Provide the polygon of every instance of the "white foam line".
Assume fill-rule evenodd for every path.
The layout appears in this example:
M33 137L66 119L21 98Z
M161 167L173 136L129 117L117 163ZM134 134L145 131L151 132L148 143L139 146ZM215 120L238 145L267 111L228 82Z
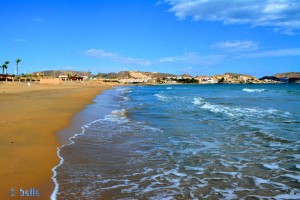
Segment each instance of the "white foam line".
M299 191L295 190L291 190L289 194L280 194L274 197L277 199L277 198L280 199L292 199L290 200L294 199L297 200L297 199L299 200L300 199L300 195Z
M277 169L279 169L280 168L277 163L271 163L269 164L263 164L263 166L267 168L272 170Z
M265 89L252 89L244 88L242 91L251 93L256 92L263 92L267 90Z
M59 184L56 178L57 174L57 173L56 169L61 166L64 162L64 160L62 156L60 155L60 151L63 147L71 145L75 143L73 140L74 139L78 136L84 134L86 129L87 128L92 124L101 120L102 119L98 119L98 120L93 121L88 124L81 127L82 131L81 133L78 133L73 136L69 138L70 143L65 144L60 147L57 148L57 156L59 157L60 161L60 163L54 167L52 168L53 174L53 176L51 177L55 185L55 187L53 193L51 195L51 200L55 200L57 199L57 195L59 188Z

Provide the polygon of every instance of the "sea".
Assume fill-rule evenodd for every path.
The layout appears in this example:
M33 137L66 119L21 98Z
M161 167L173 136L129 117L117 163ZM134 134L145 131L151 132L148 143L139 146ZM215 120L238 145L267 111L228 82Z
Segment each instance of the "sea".
M86 107L77 118L81 124L81 128L74 132L68 143L57 149L61 164L52 169L54 173L53 180L56 186L51 199L122 199L126 200L141 199L157 200L180 199L300 199L300 84L251 84L247 85L237 84L187 85L151 85L121 86L105 91L95 99L93 104Z

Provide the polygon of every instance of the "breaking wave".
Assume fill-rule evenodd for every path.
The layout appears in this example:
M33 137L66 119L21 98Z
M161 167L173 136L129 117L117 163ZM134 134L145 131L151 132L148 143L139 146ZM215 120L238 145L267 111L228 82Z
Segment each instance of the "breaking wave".
M251 108L237 107L214 104L213 104L203 98L200 97L194 98L193 103L194 105L198 105L201 109L207 110L214 113L219 113L227 115L227 116L232 118L243 117L267 117L273 115L284 116L288 116L289 113L280 113L280 111L271 108L267 109L259 108Z
M252 89L244 88L242 91L250 93L259 92L264 92L268 90L264 89Z
M168 101L170 98L161 94L154 94L155 98L156 96L158 100L161 101Z
M239 85L199 86L188 86L172 85L172 91L165 88L170 86L122 87L116 89L103 99L107 101L111 107L95 121L83 127L82 133L73 138L72 145L63 146L58 153L62 163L53 169L56 187L51 199L75 199L79 197L83 199L243 199L300 199L299 185L300 177L299 150L300 146L299 137L299 96L295 92L288 95L283 92L271 92L259 93L266 91L279 91L280 88L269 85L263 85L264 89L248 89L252 86ZM103 110L104 101L97 101L97 105ZM298 92L299 88L289 90Z

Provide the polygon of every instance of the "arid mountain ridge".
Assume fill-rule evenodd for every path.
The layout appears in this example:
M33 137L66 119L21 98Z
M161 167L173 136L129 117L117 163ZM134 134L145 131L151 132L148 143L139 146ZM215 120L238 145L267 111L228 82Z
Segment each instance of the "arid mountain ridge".
M94 77L105 78L133 78L141 76L153 78L162 78L179 76L186 77L193 77L187 73L180 75L165 73L151 72L131 71L121 71L117 73L113 72L109 73L98 73L97 75L93 75ZM77 71L67 70L46 70L48 71L33 72L36 73L44 73L45 76L54 76L66 75L70 74L72 76L78 75L79 76L93 76L88 72ZM287 72L283 73L278 73L274 75L269 75L267 76L272 76L278 78L296 78L300 79L300 72ZM231 73L225 73L225 74L234 76L241 75L254 77L255 76L245 74ZM215 75L213 76L217 76L219 75Z

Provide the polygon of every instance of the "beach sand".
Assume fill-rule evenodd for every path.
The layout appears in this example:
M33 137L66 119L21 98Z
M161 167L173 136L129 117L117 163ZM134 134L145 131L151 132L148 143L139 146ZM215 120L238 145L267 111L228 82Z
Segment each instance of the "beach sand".
M51 178L54 175L51 169L59 163L59 159L57 155L57 149L61 144L57 136L58 131L68 126L73 116L87 105L91 103L94 98L104 90L111 88L118 84L106 83L76 82L66 82L61 85L43 85L31 83L29 87L27 83L21 83L17 82L13 83L1 83L0 84L0 164L1 168L0 173L0 199L12 199L9 195L10 189L15 189L16 195L13 199L24 199L24 197L20 197L20 189L27 190L34 188L31 192L36 193L37 189L39 194L39 199L49 199L54 188L54 184Z

